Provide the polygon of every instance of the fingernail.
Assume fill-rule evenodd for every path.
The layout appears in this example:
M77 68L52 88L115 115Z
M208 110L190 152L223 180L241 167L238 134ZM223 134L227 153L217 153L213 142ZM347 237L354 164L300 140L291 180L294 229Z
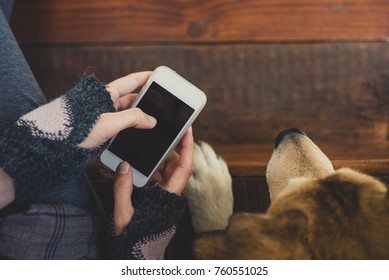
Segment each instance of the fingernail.
M123 162L120 164L119 165L117 169L117 173L120 174L128 174L130 167L129 163L125 162Z
M157 120L153 117L149 115L148 114L148 118L150 123L155 126L157 122Z

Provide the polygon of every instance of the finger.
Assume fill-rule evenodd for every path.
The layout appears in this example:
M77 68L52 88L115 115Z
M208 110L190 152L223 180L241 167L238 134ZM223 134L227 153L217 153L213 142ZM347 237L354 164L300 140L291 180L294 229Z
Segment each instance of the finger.
M150 129L154 127L156 125L157 121L155 118L143 112L141 109L137 108L133 108L122 111L114 113L117 122L117 126L122 129L129 127L131 127L143 129Z
M159 181L159 183L163 181L163 177L160 171L156 172L152 177L151 182L150 180L151 184L153 184L158 183Z
M144 85L150 76L152 72L148 71L143 71L145 72L140 72L132 73L124 77L118 79L114 81L109 84L108 85L109 90L113 92L117 92L119 94L119 98L127 94L131 93L138 88Z
M158 182L162 185L166 185L172 174L177 167L179 162L179 154L173 150L168 156L165 161L165 162L161 168L160 169L158 173L160 173L160 177Z
M131 200L131 196L133 188L133 184L132 173L130 165L126 162L121 162L116 171L116 175L113 188L114 200L114 210L113 214L114 222L114 230L116 235L120 235L124 230L129 223L134 213L134 209Z
M119 99L118 104L118 111L122 111L122 110L130 108L130 107L133 103L138 95L139 94L127 94Z
M172 192L178 194L182 193L189 179L193 172L194 148L194 141L193 137L192 128L190 127L183 137L181 143L181 151L177 168L173 172L167 182L165 187L167 191Z
M182 139L181 144L180 161L180 165L185 166L193 167L194 153L194 141L192 127L189 127L188 131L185 134Z
M174 150L171 152L170 153L166 159L164 167L165 166L169 165L168 164L168 163L173 162L178 162L179 160L179 154L175 151Z
M173 150L168 156L166 159L162 169L163 169L166 178L166 176L167 176L175 170L179 163L179 160L180 156L177 152Z
M121 111L112 113L106 113L102 115L101 127L100 131L106 131L106 133L110 138L114 136L122 130L129 127L132 127L140 129L150 129L154 127L157 122L155 118L144 113L141 109L137 108L133 108Z

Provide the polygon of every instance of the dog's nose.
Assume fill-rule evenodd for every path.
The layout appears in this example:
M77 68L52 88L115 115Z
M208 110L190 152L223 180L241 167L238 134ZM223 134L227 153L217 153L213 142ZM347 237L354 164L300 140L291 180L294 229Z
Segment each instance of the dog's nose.
M278 146L283 140L287 135L295 133L298 134L306 134L300 130L296 128L293 128L285 130L278 134L275 141L275 148L279 147Z

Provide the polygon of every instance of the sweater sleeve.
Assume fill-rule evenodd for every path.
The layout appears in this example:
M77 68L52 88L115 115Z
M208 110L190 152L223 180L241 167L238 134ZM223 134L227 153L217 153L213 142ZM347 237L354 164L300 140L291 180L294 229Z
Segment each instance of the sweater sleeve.
M0 137L0 166L17 181L16 199L21 200L32 197L39 199L39 193L45 193L45 182L49 182L51 186L59 185L73 175L81 174L85 168L105 147L104 145L93 149L83 149L77 146L87 137L101 113L115 111L110 95L105 86L93 76L83 78L80 83L64 95L28 113L9 126Z
M182 217L187 204L187 200L184 196L180 196L166 191L158 185L153 186L146 186L142 188L135 188L132 197L135 212L129 224L121 235L116 236L114 232L112 218L109 226L108 235L110 247L109 254L109 259L162 259L167 246L175 233L178 224Z

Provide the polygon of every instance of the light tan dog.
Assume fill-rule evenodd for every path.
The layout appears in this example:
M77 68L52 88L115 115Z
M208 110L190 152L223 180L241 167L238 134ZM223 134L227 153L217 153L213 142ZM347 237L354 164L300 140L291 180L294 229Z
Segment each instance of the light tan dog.
M196 147L194 176L189 182L186 193L189 199L193 225L200 237L194 243L195 256L200 259L389 259L389 197L386 186L376 179L349 169L340 169L335 171L329 159L305 134L294 128L283 132L277 137L274 150L268 166L266 175L271 195L271 204L266 214L239 213L232 215L232 196L231 179L224 161L216 156L209 144L202 143Z

